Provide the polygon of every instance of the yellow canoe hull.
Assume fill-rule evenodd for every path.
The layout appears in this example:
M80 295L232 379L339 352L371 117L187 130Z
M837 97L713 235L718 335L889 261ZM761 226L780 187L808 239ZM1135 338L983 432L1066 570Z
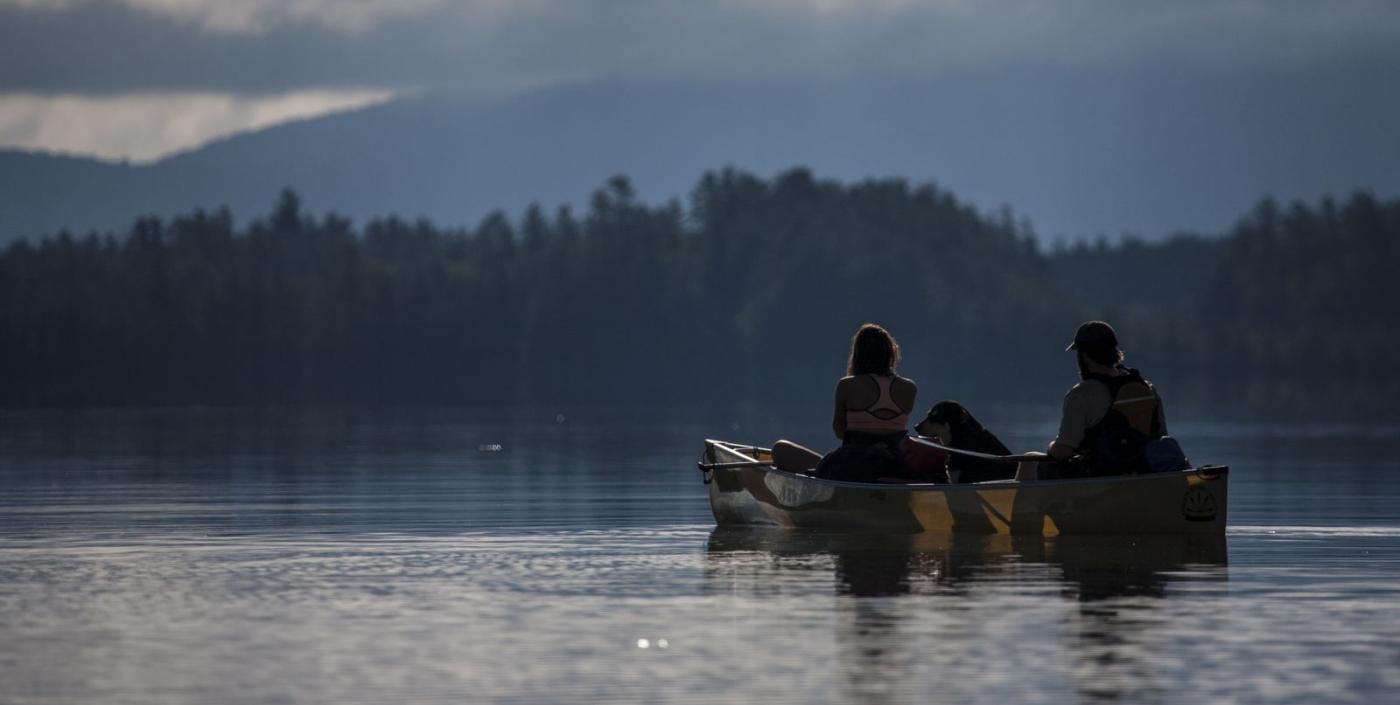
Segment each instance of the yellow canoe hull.
M958 485L859 483L832 481L772 468L768 450L708 439L703 462L711 506L717 525L871 529L892 531L985 534L1093 535L1114 534L1223 534L1226 527L1228 471L1222 468L1110 477L1020 482L1011 481Z

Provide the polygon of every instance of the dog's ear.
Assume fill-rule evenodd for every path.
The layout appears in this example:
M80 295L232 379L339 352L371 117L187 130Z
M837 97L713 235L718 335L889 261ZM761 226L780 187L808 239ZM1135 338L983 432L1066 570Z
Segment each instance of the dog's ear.
M944 415L948 424L958 426L964 425L971 416L964 406L955 400L947 400L939 404L944 410Z

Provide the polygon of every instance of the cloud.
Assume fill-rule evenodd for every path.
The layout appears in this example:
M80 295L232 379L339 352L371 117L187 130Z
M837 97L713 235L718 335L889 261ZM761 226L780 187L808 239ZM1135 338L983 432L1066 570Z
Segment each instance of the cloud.
M122 4L153 15L166 17L212 32L239 33L260 33L272 27L287 25L314 25L354 33L365 31L397 16L419 15L446 4L449 0L119 0ZM0 4L9 4L28 9L55 12L71 11L75 6L95 3L104 0L0 0ZM494 4L500 0L477 0L485 5Z
M259 33L272 26L310 24L351 33L360 33L395 17L422 15L445 4L446 0L122 0L128 4L139 9L189 22L209 31L237 33Z
M378 89L301 91L265 96L244 96L220 93L152 93L106 96L11 94L0 94L0 147L90 155L144 163L233 133L261 128L288 121L373 105L393 98L393 92Z

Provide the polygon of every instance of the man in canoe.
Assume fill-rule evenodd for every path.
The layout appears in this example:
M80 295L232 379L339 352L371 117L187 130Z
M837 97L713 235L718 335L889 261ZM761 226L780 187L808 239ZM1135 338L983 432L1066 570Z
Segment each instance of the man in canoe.
M843 445L824 456L789 441L778 441L773 448L774 462L780 468L797 472L815 469L816 477L857 482L873 482L883 479L909 479L909 469L904 457L909 415L915 404L918 387L913 381L898 375L896 369L900 357L898 343L882 326L868 323L861 326L852 338L847 373L836 386L832 429Z
M1167 432L1162 402L1154 387L1135 369L1126 367L1115 330L1107 322L1095 320L1082 323L1066 351L1076 351L1081 380L1065 394L1058 433L1048 450L1049 461L1024 464L1017 478L1022 480L1088 477L1143 472L1185 465L1185 457L1149 460L1149 455L1180 455L1180 448L1172 441L1157 443Z

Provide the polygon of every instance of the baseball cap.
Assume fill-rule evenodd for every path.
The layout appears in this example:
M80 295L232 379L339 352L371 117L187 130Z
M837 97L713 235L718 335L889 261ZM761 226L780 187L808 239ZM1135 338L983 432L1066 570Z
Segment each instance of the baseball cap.
M1066 347L1066 351L1075 350L1082 346L1117 349L1118 339L1115 331L1108 323L1098 320L1086 321L1079 326L1071 343Z

